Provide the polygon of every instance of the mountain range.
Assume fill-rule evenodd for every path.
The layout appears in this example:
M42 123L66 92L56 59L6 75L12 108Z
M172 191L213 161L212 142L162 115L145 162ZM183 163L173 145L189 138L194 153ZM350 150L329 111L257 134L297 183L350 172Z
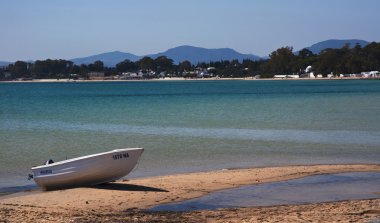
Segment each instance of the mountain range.
M240 61L245 60L243 59L259 60L261 57L251 54L242 54L234 50L229 48L209 49L199 47L189 46L184 45L170 49L164 52L155 54L147 55L152 58L156 58L160 56L165 56L169 58L173 59L174 63L178 63L182 61L187 60L191 62L192 64L196 64L200 62L206 62L226 60L232 60L236 59Z
M103 62L106 67L114 67L118 63L127 59L131 61L136 61L146 56L148 56L154 59L160 56L165 56L173 60L174 63L177 64L182 61L189 60L192 64L196 64L200 62L205 62L225 60L232 60L236 59L240 61L245 59L258 60L268 58L266 57L261 57L251 54L243 54L229 48L210 49L192 46L185 45L169 49L167 51L154 54L150 54L142 56L135 55L130 53L116 51L99 54L85 57L70 59L73 63L78 65L83 64L89 64L99 60ZM335 49L342 48L346 43L353 47L357 44L359 44L363 47L370 43L366 41L357 39L351 39L341 40L332 39L320 42L319 42L306 48L316 54L320 53L323 50L329 48ZM0 66L6 66L13 62L0 61Z
M189 60L192 64L196 64L200 62L205 62L225 60L230 60L237 59L241 61L245 59L257 60L262 58L258 56L250 54L242 54L232 49L228 48L212 49L208 49L199 47L189 46L181 46L172 48L164 52L154 54L144 55L154 59L161 56L165 56L168 58L172 59L175 64L177 64L182 61ZM97 60L103 61L104 65L110 67L114 67L118 63L126 59L133 61L137 61L145 56L139 56L129 53L125 53L118 51L113 52L105 53L91 56L87 57L71 59L71 61L78 65L81 64L87 64L92 63Z
M167 51L155 54L144 55L154 59L160 56L165 56L173 60L174 63L177 64L182 61L189 60L192 64L196 64L200 62L205 62L225 60L232 60L236 59L240 61L245 59L258 60L268 58L266 57L261 57L251 54L242 54L232 49L228 48L210 49L186 45L168 49ZM110 67L114 67L118 63L126 59L133 61L136 61L145 56L138 56L130 53L126 53L115 51L116 52L105 53L87 57L72 59L75 64L87 64L95 62L97 60L103 61L104 65ZM346 43L353 47L358 43L363 47L370 43L363 40L353 39L341 40L331 39L325 41L319 42L306 48L316 54L320 53L323 50L328 48L337 49L342 48Z
M350 48L356 47L354 46L357 44L358 44L362 47L363 47L369 44L369 42L362 40L355 39L339 40L335 39L331 39L325 41L319 42L307 48L315 54L319 54L321 51L329 48L334 49L338 49L342 48L345 44L349 44Z
M103 62L105 66L110 67L115 67L117 63L118 63L127 59L132 61L136 61L140 59L141 57L130 53L126 53L118 51L114 51L112 52L104 53L90 56L86 57L72 59L69 61L71 61L75 64L79 65L84 64L89 64L99 60Z

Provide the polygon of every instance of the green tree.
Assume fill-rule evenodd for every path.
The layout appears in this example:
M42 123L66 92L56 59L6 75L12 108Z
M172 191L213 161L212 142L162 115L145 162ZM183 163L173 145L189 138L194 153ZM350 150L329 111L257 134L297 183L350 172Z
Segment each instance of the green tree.
M104 63L102 61L98 60L93 63L88 65L88 69L93 72L103 72L104 70Z
M265 70L267 73L274 74L291 74L297 70L293 68L296 61L296 58L292 51L293 51L293 47L282 47L273 52L269 55L270 59L267 62L265 66Z
M298 54L296 57L296 62L295 62L293 70L300 73L299 74L305 73L304 72L305 68L310 65L313 65L315 62L317 58L317 55L316 55L311 51L308 49L304 48L298 52Z
M250 76L257 75L262 73L261 71L261 67L263 63L263 61L256 61L250 60L246 59L248 60L243 60L242 65L243 68L244 66L244 69L248 69L247 71L247 75Z
M365 69L368 71L373 70L380 70L380 43L372 42L363 48L364 52L366 56L365 61L366 61L365 65Z
M144 57L138 61L138 63L140 67L140 69L145 70L155 70L155 66L154 61L152 58L146 56Z
M179 65L179 71L183 72L184 71L190 71L192 67L190 62L187 60L180 62Z
M154 61L155 66L157 71L159 72L163 71L167 71L169 72L173 71L173 60L168 58L165 56L158 56Z
M138 70L138 65L135 63L127 59L123 61L117 64L116 63L116 68L119 73L126 72L134 72Z
M327 74L332 72L336 74L338 71L336 68L339 62L338 53L336 50L332 49L326 49L319 54L317 61L314 66L315 69L317 73Z
M298 54L298 57L304 59L306 59L314 56L315 54L313 52L306 48L305 48L301 50L300 50Z
M360 44L356 44L356 45L351 51L350 49L350 54L347 56L348 58L346 66L347 66L348 70L350 70L350 73L358 74L359 73L363 70L365 62L365 54Z
M80 76L86 79L88 78L88 72L90 71L88 65L84 64L81 64L80 67Z
M12 68L11 72L17 76L15 77L29 76L28 63L23 61L16 61L12 67Z

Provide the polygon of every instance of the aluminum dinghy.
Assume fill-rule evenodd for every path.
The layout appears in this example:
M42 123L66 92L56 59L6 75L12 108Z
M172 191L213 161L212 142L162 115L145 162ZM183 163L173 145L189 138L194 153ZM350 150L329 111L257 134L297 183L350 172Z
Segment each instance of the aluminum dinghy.
M89 155L66 160L57 162L48 162L44 165L33 167L31 169L33 173L33 179L39 186L47 190L53 189L95 185L109 182L117 180L129 174L134 168L143 151L145 151L141 148L128 148L126 149L118 149L106 152Z

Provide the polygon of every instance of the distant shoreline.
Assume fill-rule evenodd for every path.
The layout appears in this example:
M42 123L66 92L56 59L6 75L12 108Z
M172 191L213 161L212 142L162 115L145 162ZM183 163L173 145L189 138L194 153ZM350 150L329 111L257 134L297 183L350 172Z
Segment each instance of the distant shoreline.
M22 80L0 81L0 83L77 83L75 82L81 83L92 82L96 83L105 82L147 82L152 81L150 82L171 81L218 81L233 80L256 81L272 81L270 80L279 81L304 80L311 80L309 81L318 80L379 80L380 78L373 78L351 77L346 77L340 78L342 77L328 78L257 78L253 77L239 78L180 78L176 77L174 78L166 78L144 79L140 79L118 80L84 80L62 79L42 79Z

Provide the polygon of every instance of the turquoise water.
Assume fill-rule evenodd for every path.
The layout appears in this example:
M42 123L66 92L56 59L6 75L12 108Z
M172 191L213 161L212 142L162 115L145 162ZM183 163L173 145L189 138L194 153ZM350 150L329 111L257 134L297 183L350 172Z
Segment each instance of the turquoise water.
M26 185L33 183L26 180L26 176L30 171L30 167L41 163L50 158L58 160L125 147L143 147L145 151L139 165L129 177L136 177L226 168L296 164L343 163L380 163L380 80L327 80L267 81L219 81L172 81L67 83L0 83L0 188Z

